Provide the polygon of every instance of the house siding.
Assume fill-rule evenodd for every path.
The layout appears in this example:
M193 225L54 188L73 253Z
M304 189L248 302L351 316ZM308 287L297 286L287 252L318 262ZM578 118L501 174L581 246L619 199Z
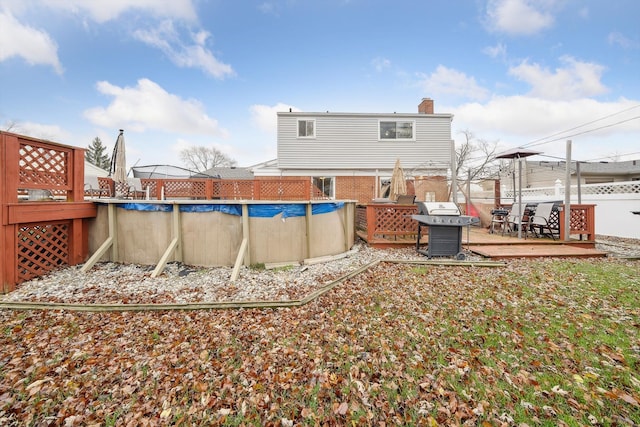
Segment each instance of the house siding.
M450 145L451 137L451 114L430 115L424 114L356 114L334 113L278 113L278 168L283 169L343 169L348 170L361 169L372 170L393 168L395 160L399 158L404 169L443 169L450 163L451 153ZM416 140L408 141L379 141L379 121L393 121L403 120L415 122L414 135ZM297 138L297 119L315 119L315 138Z

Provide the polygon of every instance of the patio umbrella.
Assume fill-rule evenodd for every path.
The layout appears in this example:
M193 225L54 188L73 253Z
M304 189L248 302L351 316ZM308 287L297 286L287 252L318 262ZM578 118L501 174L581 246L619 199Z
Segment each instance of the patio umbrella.
M405 195L407 191L406 182L403 170L400 163L400 159L397 159L395 163L394 169L392 174L390 186L390 191L389 198L396 201L399 195Z
M518 160L518 204L521 208L520 212L522 213L524 211L522 208L522 180L521 175L522 169L520 159L539 154L542 152L519 147L504 152L496 156L496 158L501 159L512 159L513 161ZM518 238L521 238L522 234L520 233L522 232L521 227L518 227Z
M110 174L114 180L115 192L115 197L123 197L127 186L126 158L125 151L124 131L121 128L115 144L111 162Z

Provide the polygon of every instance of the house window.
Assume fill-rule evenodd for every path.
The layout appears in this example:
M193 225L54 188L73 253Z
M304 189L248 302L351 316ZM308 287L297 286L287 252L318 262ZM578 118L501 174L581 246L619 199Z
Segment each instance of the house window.
M312 197L315 199L334 199L335 195L334 190L334 181L333 177L313 177L312 180L313 188L312 186L313 192Z
M414 121L379 121L380 139L383 140L414 140Z
M315 120L298 120L298 138L315 138Z

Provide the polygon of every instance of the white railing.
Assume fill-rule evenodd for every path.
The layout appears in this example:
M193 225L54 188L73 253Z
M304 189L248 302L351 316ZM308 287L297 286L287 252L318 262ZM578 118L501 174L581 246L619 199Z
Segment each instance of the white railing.
M578 200L578 185L572 185L570 191L571 203L595 204L595 227L596 234L629 238L640 239L640 214L635 213L640 211L640 180L597 184L585 184L580 186L580 200ZM563 203L565 196L565 188L560 182L553 187L537 188L527 188L522 190L522 198L523 202L557 201ZM501 204L512 204L515 196L513 190L502 190Z
M581 184L580 189L581 195L610 195L614 194L625 195L636 195L640 195L640 181L627 181L623 182L618 182L595 184ZM561 182L556 182L555 187L525 188L522 189L522 194L523 200L527 199L544 198L551 197L555 198L559 197L564 198L565 193L565 189ZM503 190L502 195L502 199L513 200L514 196L514 190ZM571 196L577 196L578 192L578 185L572 185L570 191Z

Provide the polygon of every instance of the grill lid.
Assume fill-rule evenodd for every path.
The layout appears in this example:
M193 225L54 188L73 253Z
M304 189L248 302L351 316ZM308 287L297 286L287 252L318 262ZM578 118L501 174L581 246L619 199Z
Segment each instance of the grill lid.
M419 214L424 215L433 215L456 216L460 216L460 212L456 204L452 202L416 202Z

